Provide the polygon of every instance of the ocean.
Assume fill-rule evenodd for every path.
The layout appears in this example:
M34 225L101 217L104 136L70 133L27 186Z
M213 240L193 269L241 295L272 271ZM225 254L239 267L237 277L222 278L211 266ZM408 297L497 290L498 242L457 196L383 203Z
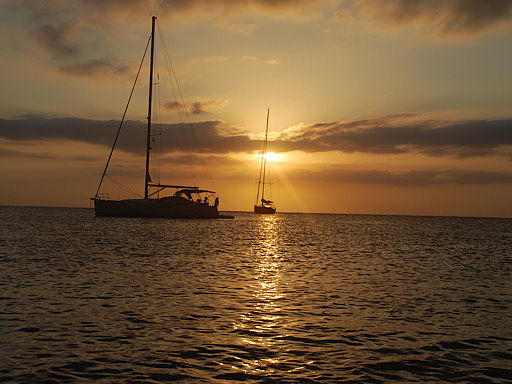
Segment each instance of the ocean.
M0 382L25 383L93 382L98 383L459 383L512 383L512 219L310 214L280 214L265 216L235 212L235 220L194 220L95 218L91 209L10 207L0 207Z

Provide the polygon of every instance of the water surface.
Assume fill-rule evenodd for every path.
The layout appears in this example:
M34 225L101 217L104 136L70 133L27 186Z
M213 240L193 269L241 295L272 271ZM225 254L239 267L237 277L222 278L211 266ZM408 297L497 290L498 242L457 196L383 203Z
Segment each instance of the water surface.
M0 382L43 382L156 383L177 381L199 383L429 383L512 383L512 219L494 219L352 215L278 214L270 217L236 212L236 220L194 220L95 218L90 209L0 207Z

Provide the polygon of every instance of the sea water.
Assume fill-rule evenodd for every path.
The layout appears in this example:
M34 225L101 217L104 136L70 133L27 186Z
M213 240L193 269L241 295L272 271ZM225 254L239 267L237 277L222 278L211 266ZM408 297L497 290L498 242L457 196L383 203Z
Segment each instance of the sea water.
M281 213L271 216L235 213L235 220L196 220L95 218L91 209L0 207L0 382L57 382L138 383L185 382L198 383L512 383L512 219L302 214Z

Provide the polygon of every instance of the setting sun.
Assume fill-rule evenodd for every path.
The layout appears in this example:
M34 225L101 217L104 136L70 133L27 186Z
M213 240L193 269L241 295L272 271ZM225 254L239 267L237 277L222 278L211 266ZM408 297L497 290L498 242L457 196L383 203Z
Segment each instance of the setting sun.
M285 157L285 155L281 153L268 152L267 154L266 152L266 160L269 162L279 162L284 161Z

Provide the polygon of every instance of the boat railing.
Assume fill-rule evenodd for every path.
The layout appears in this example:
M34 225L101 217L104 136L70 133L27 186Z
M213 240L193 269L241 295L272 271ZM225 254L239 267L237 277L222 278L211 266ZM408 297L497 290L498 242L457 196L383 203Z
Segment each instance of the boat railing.
M110 197L110 195L106 193L98 193L96 196L97 199L104 200L111 200Z
M121 200L140 199L141 197L142 196L136 194L120 195L114 195L106 193L98 193L96 196L97 199L104 200L117 201Z
M106 193L98 193L96 197L99 199L104 200L119 200L121 199L119 195L113 195Z

